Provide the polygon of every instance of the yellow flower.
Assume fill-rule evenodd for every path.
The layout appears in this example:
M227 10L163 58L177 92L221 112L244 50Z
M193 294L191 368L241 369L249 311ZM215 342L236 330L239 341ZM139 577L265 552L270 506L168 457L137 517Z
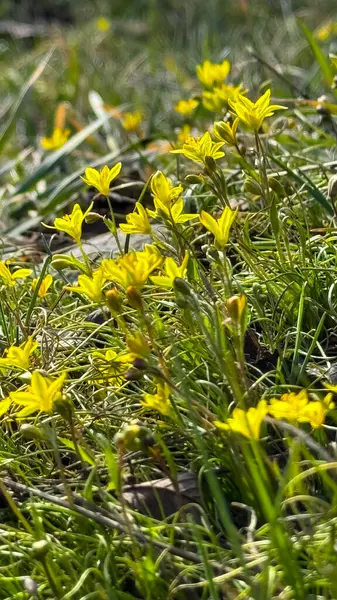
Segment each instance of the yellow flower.
M58 127L53 130L51 137L43 137L41 140L41 145L43 149L48 150L56 150L63 146L67 141L70 134L70 130L66 129L64 130Z
M85 218L91 210L93 206L93 203L91 203L88 209L83 214L81 207L77 203L73 208L72 213L69 215L67 214L62 217L54 219L54 226L44 225L46 224L42 223L45 227L58 230L66 233L75 240L77 244L81 244L82 229L82 225Z
M235 118L234 122L232 124L228 122L220 121L214 123L213 133L216 138L221 141L230 145L235 146L237 143L236 134L239 122L239 118Z
M4 283L10 287L14 287L17 279L26 278L32 273L32 269L25 269L21 268L11 273L9 269L3 261L0 261L0 277L3 279Z
M288 394L283 394L280 399L271 399L270 404L268 411L274 418L279 419L284 419L292 421L296 421L303 412L304 408L308 405L309 399L306 390L302 390L298 393L292 392Z
M49 289L53 282L53 278L51 274L47 274L42 281L38 291L38 297L45 297L47 294ZM35 292L39 279L38 278L34 278L32 282L32 287Z
M139 129L140 124L142 123L143 117L142 113L139 111L135 111L137 112L128 112L124 114L124 116L122 120L122 124L125 130L129 132L137 132Z
M227 206L222 213L219 219L215 219L212 215L202 210L200 216L200 221L214 236L214 240L215 246L219 249L223 249L226 245L228 243L230 230L233 223L236 217L238 210L232 210Z
M96 26L99 31L105 32L109 30L110 28L110 20L107 18L103 16L100 16L96 21Z
M189 253L185 251L185 255L182 262L180 266L170 257L166 257L164 267L165 275L161 276L152 276L151 279L154 284L163 287L170 288L174 286L174 281L177 277L180 278L185 278L187 271L187 266L189 258Z
M230 71L231 67L230 62L226 60L219 64L215 64L208 60L203 61L205 62L196 67L196 73L199 80L202 85L209 88L215 85L221 85L228 75Z
M172 412L172 408L169 399L170 394L170 390L167 384L161 383L157 385L157 389L156 394L145 394L144 399L141 403L142 403L143 407L151 410L155 410L165 416L169 416Z
M48 413L52 412L54 403L63 397L61 391L66 378L66 373L62 373L61 376L54 380L44 376L37 371L34 371L31 380L31 384L23 391L10 392L9 397L13 403L24 406L24 408L16 414L20 417L29 415L37 411Z
M64 288L73 292L77 292L88 297L92 301L99 304L105 300L102 289L106 281L106 277L101 266L95 272L93 272L92 277L87 276L89 275L82 274L78 276L78 281L77 286L71 286Z
M99 374L99 378L95 378L91 383L100 384L113 384L119 387L123 384L125 380L124 375L129 368L132 360L129 354L119 354L112 349L92 352L93 363Z
M254 131L258 131L261 127L264 120L273 115L275 111L288 108L280 105L270 105L270 96L271 92L269 88L255 103L250 100L241 94L238 94L237 98L233 101L229 99L229 104L233 111L237 116L241 122L243 122L246 126Z
M171 206L167 205L156 198L154 198L155 211L147 210L148 214L153 218L158 218L162 214L167 217L176 224L183 223L198 217L198 214L188 214L190 213L183 214L182 212L184 208L184 202L183 198L178 198Z
M137 252L133 251L124 255L116 261L112 259L103 259L101 266L107 279L117 282L125 289L131 286L137 288L141 288L146 282L149 276L155 269L159 268L163 260L157 249L153 246L149 245L142 251Z
M157 171L151 178L151 190L155 200L159 200L163 204L167 206L171 206L171 203L177 199L181 194L184 188L180 185L174 187L171 180L164 175L161 171Z
M182 153L186 158L199 163L205 163L206 157L211 157L215 160L224 156L224 152L219 150L223 146L223 142L214 143L208 131L200 138L189 137L180 149L171 150L171 153L179 154Z
M120 228L123 233L130 234L136 233L145 234L151 234L152 230L148 217L147 213L145 209L140 202L137 202L135 206L136 210L132 213L127 215L126 218L127 224L121 224Z
M243 90L241 85L235 86L223 84L221 87L214 88L212 91L203 91L202 96L202 101L203 105L206 109L216 113L220 113L229 106L229 101L235 101L238 95L246 93L246 90Z
M26 342L25 342L19 346L11 346L6 352L5 357L0 358L0 367L17 367L24 370L28 370L30 366L30 356L32 355L39 345L38 342L34 341L32 337L29 337Z
M85 177L80 178L88 185L97 189L99 193L105 196L109 196L110 186L111 182L118 176L121 170L122 163L120 162L110 169L106 164L100 171L94 168L85 168Z
M233 323L238 324L243 322L243 318L245 313L247 303L245 294L240 296L233 296L227 299L226 304L227 312Z
M247 412L241 409L237 408L234 409L232 418L229 418L226 424L215 420L214 425L221 430L230 431L238 433L249 439L259 439L261 425L263 420L267 414L268 410L267 404L265 400L261 400L256 408L249 408Z
M184 116L191 116L196 107L198 106L199 102L193 98L191 98L187 100L181 100L176 104L175 108L176 112L177 112Z
M129 353L133 360L136 358L147 358L150 353L150 348L148 343L146 339L143 334L139 332L135 332L133 335L127 336L126 341L127 346Z
M184 124L182 128L179 131L177 137L178 143L182 145L185 143L188 137L191 137L191 129L190 125L186 124Z

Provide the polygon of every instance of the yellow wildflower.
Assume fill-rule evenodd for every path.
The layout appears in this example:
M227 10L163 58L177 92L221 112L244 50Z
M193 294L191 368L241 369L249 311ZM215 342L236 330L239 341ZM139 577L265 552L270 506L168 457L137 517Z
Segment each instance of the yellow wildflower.
M69 128L64 130L56 126L50 138L44 136L41 140L41 145L43 149L48 150L56 150L62 147L67 141L69 137L70 133Z
M230 71L231 67L230 62L226 60L219 64L215 64L208 60L205 60L204 62L196 67L196 73L199 80L202 85L208 88L210 88L216 85L221 85L228 75Z
M238 324L242 323L246 308L247 303L245 294L240 296L233 296L227 299L226 304L227 312L233 323Z
M230 230L233 223L236 217L238 210L232 210L228 207L226 207L219 218L217 219L205 211L201 211L200 217L200 221L214 236L214 240L215 246L219 249L223 249L226 245L228 243Z
M292 421L296 421L303 412L303 410L307 405L309 401L309 398L306 390L302 390L298 393L292 392L287 394L283 394L280 399L271 399L270 404L268 411L274 418L279 419L284 419Z
M89 298L93 302L99 304L104 301L103 289L106 279L102 267L100 267L95 271L94 271L91 277L87 275L83 274L79 275L78 278L77 286L71 286L64 288L73 292L77 292Z
M140 124L142 123L143 117L142 113L139 111L135 111L137 112L128 112L124 114L124 116L122 120L122 124L125 130L129 132L137 132L139 129Z
M126 342L129 353L133 360L136 358L147 358L150 353L150 348L148 343L146 339L142 333L138 331L134 333L126 338Z
M242 122L249 128L256 132L260 129L264 120L273 115L275 111L288 108L280 105L274 105L270 104L270 96L271 92L269 88L255 103L250 100L241 94L239 94L235 100L229 100L229 104L233 111L239 119Z
M239 122L239 118L235 118L234 122L232 123L220 121L214 123L213 133L216 138L221 141L230 145L235 146L237 143L236 134Z
M181 264L182 265L178 265L170 256L165 259L164 267L165 275L159 276L152 276L151 279L154 284L163 287L169 288L173 287L176 278L185 278L187 271L187 266L189 258L189 253L185 251L185 255Z
M53 282L53 278L51 274L47 274L42 281L38 291L38 297L45 297L47 294L49 289ZM34 278L32 282L32 287L35 292L39 279L38 278Z
M213 422L216 427L222 430L235 432L240 434L249 439L259 439L261 425L263 420L267 414L268 410L267 404L265 400L261 400L256 408L249 408L247 412L236 407L233 412L233 416L227 420L227 424L217 421Z
M58 230L66 233L75 240L77 244L81 244L82 229L82 225L85 218L91 210L93 206L93 203L91 203L88 209L83 213L81 208L78 203L74 206L71 215L67 214L54 220L54 226L44 225L46 224L42 223L45 227Z
M332 394L327 394L323 400L324 401L313 401L308 403L304 408L298 418L298 422L309 422L312 428L317 428L321 427L324 423L327 413L335 407L335 404L331 401L332 397Z
M120 228L123 233L130 234L136 233L145 234L151 234L152 230L148 217L147 213L145 209L140 202L137 202L135 206L136 210L132 213L127 215L126 218L127 224L121 224Z
M183 198L178 198L175 203L170 206L163 203L159 199L155 198L154 201L155 209L157 210L153 211L148 209L148 214L153 218L157 218L161 216L161 214L167 217L176 224L181 224L198 217L198 214L193 214L187 213L183 214L182 212L184 208L184 202Z
M183 145L182 149L177 149L171 150L171 153L182 154L187 158L198 163L205 163L206 157L211 157L215 160L223 157L225 153L219 150L225 144L222 142L213 142L213 141L208 131L200 138L189 137Z
M141 288L146 282L149 276L155 269L159 268L163 260L157 249L153 246L149 245L142 251L137 252L133 251L124 255L116 261L112 259L103 259L101 266L107 279L117 282L125 289L131 286L137 288Z
M199 104L198 100L194 99L195 98L191 98L187 100L181 100L176 104L175 108L176 112L177 112L184 116L191 116L198 105Z
M161 383L157 385L157 389L156 394L145 394L144 399L142 402L143 407L148 409L155 410L165 416L169 416L172 412L172 408L169 400L170 394L170 389L168 385Z
M151 178L151 190L154 197L154 200L158 199L159 201L169 207L181 194L184 188L180 185L174 186L170 179L166 177L161 171L157 171Z
M61 376L54 380L44 376L37 371L34 371L31 379L31 384L23 391L10 392L9 397L13 403L24 406L24 408L16 414L20 417L29 415L37 411L48 413L52 412L54 403L62 398L61 390L64 384L66 377L66 373L62 373Z
M223 84L221 87L217 87L210 91L203 91L202 96L202 101L203 105L206 109L217 113L221 113L225 109L227 109L230 101L235 101L237 97L240 93L243 94L246 92L241 85L235 86Z
M96 351L92 353L93 364L99 375L92 383L99 384L112 384L120 387L125 381L124 375L129 368L132 361L130 355L124 354L119 354L111 348L103 351Z
M99 193L105 196L109 196L110 186L111 182L118 176L121 170L122 165L121 161L115 165L111 169L106 165L99 171L94 168L85 168L85 177L80 178L88 185L97 189Z
M11 346L6 352L4 357L0 358L0 367L9 367L19 368L24 370L28 370L30 366L30 356L32 355L39 345L38 342L34 341L32 337L29 337L26 342L25 342L19 346Z
M32 269L26 269L20 268L12 273L3 261L0 261L0 277L3 279L4 283L10 287L14 287L17 279L26 278L32 273Z
M108 31L110 28L110 26L111 24L109 19L103 16L100 16L96 21L96 26L99 31L104 32Z
M182 128L178 131L177 138L178 143L182 145L185 143L188 137L191 137L191 128L189 124L185 123Z

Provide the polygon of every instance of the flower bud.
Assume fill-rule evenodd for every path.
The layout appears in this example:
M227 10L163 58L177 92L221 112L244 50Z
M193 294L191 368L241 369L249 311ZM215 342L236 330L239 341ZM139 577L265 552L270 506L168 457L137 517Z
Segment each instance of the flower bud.
M130 305L137 310L141 312L143 311L143 304L141 295L139 291L136 287L132 286L129 286L126 291L126 296L128 300Z
M32 545L32 553L36 559L43 559L46 555L50 549L50 545L48 541L46 540L37 540L39 541L35 541Z
M209 156L207 156L205 157L206 173L207 171L211 172L211 173L216 171L217 167L216 163L213 157Z
M20 432L26 439L33 440L33 439L40 440L46 440L46 437L43 431L38 427L32 424L28 423L23 423L20 427Z
M238 324L242 322L242 318L244 314L246 307L246 298L243 294L242 296L233 296L227 300L226 304L226 308L229 316L234 324Z
M144 370L147 368L147 362L142 358L138 357L134 360L133 365L133 367L137 369Z
M274 177L269 177L268 180L269 187L277 194L279 198L283 198L287 195L284 188L280 181Z
M85 218L85 222L88 224L92 224L100 220L103 220L103 217L99 214L95 212L89 212Z
M191 290L189 284L182 278L176 277L174 280L174 289L179 292L185 296L190 296L191 294Z
M51 266L56 270L68 269L77 270L77 268L70 257L66 255L62 254L55 254L51 262Z
M55 402L54 403L54 408L55 412L59 414L63 419L69 423L73 422L72 421L73 415L73 405L70 397L67 397L65 394L63 397Z
M336 200L337 196L337 175L333 175L329 180L328 183L328 198L332 200L332 201Z
M186 182L192 184L199 184L203 182L204 181L202 176L198 175L190 174L185 177Z
M30 577L25 577L25 578L23 582L23 586L25 590L29 595L34 597L38 597L38 586L35 580Z
M244 186L244 191L252 194L256 196L262 196L263 194L263 190L259 182L255 179L249 176L245 179Z
M122 307L123 301L122 296L118 290L116 289L110 289L112 290L108 290L105 294L105 297L106 303L112 315L116 315L120 313Z

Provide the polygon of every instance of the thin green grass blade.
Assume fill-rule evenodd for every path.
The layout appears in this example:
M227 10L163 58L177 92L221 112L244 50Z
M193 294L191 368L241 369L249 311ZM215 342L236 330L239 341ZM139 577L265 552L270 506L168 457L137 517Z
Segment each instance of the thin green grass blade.
M316 40L311 32L308 28L303 22L299 20L299 26L306 38L314 56L316 60L319 65L325 81L330 89L333 79L334 75L329 59L325 56Z

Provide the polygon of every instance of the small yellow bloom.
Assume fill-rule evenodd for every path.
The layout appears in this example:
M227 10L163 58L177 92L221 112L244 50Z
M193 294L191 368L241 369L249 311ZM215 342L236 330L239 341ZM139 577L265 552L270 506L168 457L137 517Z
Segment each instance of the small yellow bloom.
M104 32L108 31L110 28L111 24L109 19L103 16L100 16L96 21L96 26L99 31Z
M304 408L298 419L299 422L309 422L312 428L317 428L321 427L324 423L327 413L335 407L335 404L331 401L332 397L332 394L327 394L323 401L313 401L308 403Z
M12 273L3 261L0 261L0 277L3 279L4 283L10 287L14 287L16 283L17 279L26 278L32 273L32 269L26 269L20 268Z
M110 384L120 387L125 381L125 374L129 368L132 362L132 358L127 354L119 354L111 348L107 350L92 352L93 365L98 372L98 378L96 378L91 382L99 385Z
M133 251L124 255L116 261L112 259L103 259L101 266L107 279L118 283L125 289L131 286L137 288L142 288L146 282L150 274L156 269L160 267L163 260L156 247L149 245L142 251L137 252Z
M212 215L202 210L200 216L200 221L214 236L214 241L215 245L218 249L222 249L227 245L229 238L229 234L233 223L236 217L238 210L232 210L227 206L222 213L219 219L215 219Z
M241 94L239 94L235 100L230 100L229 104L232 110L239 119L242 122L249 128L256 132L260 129L265 119L273 115L275 111L288 108L280 105L270 105L270 98L271 92L269 88L255 103L250 100Z
M123 118L122 120L122 124L125 130L129 132L138 132L143 119L143 114L139 111L135 111L137 112L129 112L125 113Z
M104 301L105 298L102 290L106 280L102 267L100 267L93 273L91 278L88 275L82 274L78 276L78 281L77 286L71 286L64 288L73 292L77 292L89 298L93 302L99 304Z
M151 234L152 230L148 217L148 215L145 209L141 203L137 202L135 206L136 210L132 213L127 215L126 218L127 224L121 224L120 228L123 233L130 234L136 233L141 234Z
M190 220L197 218L199 214L193 214L187 213L183 214L184 204L183 198L179 198L170 206L162 202L158 199L154 198L155 211L147 210L148 214L153 218L157 218L163 215L164 216L170 219L173 223L178 224L184 223Z
M29 370L30 366L30 357L35 351L39 345L38 342L34 341L32 337L29 337L26 342L25 342L19 346L11 346L6 352L5 357L0 358L0 367L10 367L19 368L25 370Z
M85 218L90 212L93 206L93 201L87 210L83 213L81 208L78 203L74 206L71 215L67 214L60 218L56 218L54 222L54 226L44 225L46 224L42 223L44 226L50 229L55 229L66 233L75 240L77 244L81 244L82 230L82 225Z
M48 413L52 412L54 403L62 398L62 394L61 390L64 384L66 377L66 373L62 373L61 376L54 380L44 376L37 371L34 371L31 379L31 384L23 391L10 392L9 397L13 403L24 406L24 408L16 414L20 417L29 415L37 411Z
M303 412L304 408L308 405L309 399L308 395L306 390L302 390L298 393L292 392L288 394L283 394L280 399L271 399L270 404L268 411L274 418L279 419L284 419L292 421L297 421L299 417Z
M235 118L234 122L232 123L220 121L214 123L213 133L216 138L221 141L228 144L233 146L237 145L236 134L239 122L239 118Z
M238 324L243 322L243 318L245 313L247 303L245 294L240 296L233 296L229 298L226 302L226 306L228 314L231 319L233 323Z
M221 87L217 87L210 91L203 91L202 96L202 103L204 107L208 110L213 112L220 113L225 109L227 109L230 101L235 101L238 95L246 93L246 89L244 91L241 85L235 86L223 84Z
M109 196L110 186L111 182L118 176L121 170L122 163L120 162L110 169L106 164L100 171L94 168L89 168L85 169L85 177L80 178L88 185L97 189L99 193L105 196Z
M69 128L64 130L58 127L53 130L51 137L43 137L41 140L41 145L43 149L48 150L56 150L62 147L67 141L69 137L70 133Z
M154 200L158 200L163 204L169 207L181 194L184 188L180 185L174 186L170 179L166 177L161 171L157 171L151 178L151 189L154 199Z
M181 100L176 104L175 108L176 112L184 116L191 116L196 108L198 106L199 102L193 98L191 98L187 100Z
M189 137L180 149L171 150L171 153L182 154L187 158L195 162L201 163L205 163L206 157L211 157L215 160L223 157L225 153L219 150L225 144L222 142L213 142L213 141L208 131L200 138Z
M164 267L165 275L161 276L152 276L151 279L154 284L163 287L169 288L173 287L176 278L185 278L187 271L187 266L189 258L189 253L185 251L185 255L181 264L182 265L178 265L170 256L165 259Z
M38 297L45 297L47 294L49 289L53 282L53 278L51 274L47 274L42 281L38 291ZM35 292L39 279L38 278L34 278L32 282L32 287Z
M234 409L232 418L228 419L227 424L217 421L213 422L216 427L222 430L235 432L240 434L249 439L259 440L261 424L268 412L267 404L265 400L261 400L256 408L249 408L247 412L241 409L237 408Z
M208 88L210 88L216 85L221 85L228 75L230 71L231 67L230 62L226 60L219 64L215 64L208 60L203 61L205 62L196 67L196 73L199 80L202 85Z
M126 342L129 353L133 360L137 358L147 358L150 353L150 348L148 343L146 339L143 334L139 332L136 332L128 337L127 335Z
M179 145L183 145L190 136L191 138L191 128L189 124L185 123L182 128L178 131L177 138L178 143Z
M156 394L145 394L144 399L142 402L143 407L151 410L155 410L165 416L171 415L172 409L169 398L170 396L170 389L168 385L161 383L157 385L157 389Z

